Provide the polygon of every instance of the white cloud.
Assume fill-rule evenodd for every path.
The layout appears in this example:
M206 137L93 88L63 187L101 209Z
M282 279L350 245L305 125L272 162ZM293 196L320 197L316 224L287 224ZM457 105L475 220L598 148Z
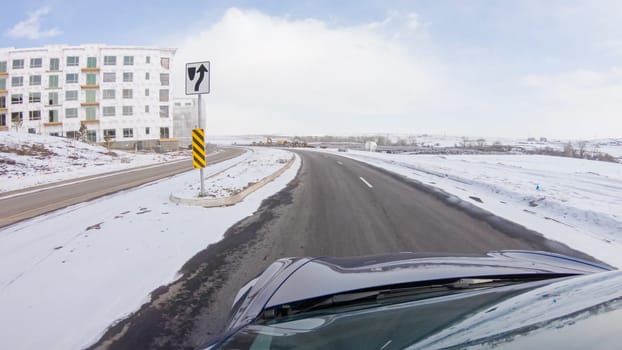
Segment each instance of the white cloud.
M622 128L622 120L619 115L622 111L622 69L616 67L606 70L577 70L556 74L531 75L524 78L523 83L532 92L530 111L531 116L541 129L548 130L553 130L559 135L563 135L567 137L590 137L617 136Z
M619 69L594 68L578 69L562 74L542 70L517 82L516 77L534 69L509 64L500 66L491 53L481 60L459 53L438 49L427 31L429 24L414 13L389 12L383 20L351 26L336 26L317 19L298 19L270 16L258 11L234 9L227 10L221 19L207 27L201 25L193 33L175 41L173 45L178 47L172 88L180 95L184 90L184 63L211 60L211 92L206 98L207 131L212 134L269 133L308 134L341 134L371 132L428 133L476 136L542 136L562 138L620 136L622 106L622 76Z
M297 20L269 16L257 11L229 9L220 21L206 29L181 41L176 58L176 72L182 72L185 62L211 60L211 80L212 92L207 98L207 126L212 132L235 133L285 132L292 133L358 132L377 131L383 128L395 130L414 129L414 125L429 124L426 112L441 104L439 91L447 90L442 66L429 59L415 48L404 46L383 33L383 23L374 23L348 27L332 27L321 21L313 19ZM183 76L177 75L175 91L183 91ZM410 15L410 29L416 16Z
M60 35L62 32L56 28L52 28L47 30L41 30L41 18L50 12L51 8L48 6L39 9L29 15L27 19L16 24L5 33L6 36L18 39L29 39L33 40Z

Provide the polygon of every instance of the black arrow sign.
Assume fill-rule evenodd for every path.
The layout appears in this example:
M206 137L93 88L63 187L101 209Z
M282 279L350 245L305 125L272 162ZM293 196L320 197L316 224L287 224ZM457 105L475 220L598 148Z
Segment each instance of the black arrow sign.
M206 71L207 73L207 69L202 63L198 69L199 76L195 85L194 90L195 91L199 91L199 89L200 85L204 78Z

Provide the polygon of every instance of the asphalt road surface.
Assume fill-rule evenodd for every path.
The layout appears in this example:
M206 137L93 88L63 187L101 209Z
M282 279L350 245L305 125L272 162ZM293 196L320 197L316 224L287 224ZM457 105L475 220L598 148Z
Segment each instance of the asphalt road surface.
M344 256L374 254L405 251L423 252L478 253L501 249L533 249L557 252L586 258L586 256L558 243L546 240L540 235L520 226L483 212L464 202L457 202L426 187L387 172L356 161L328 154L305 151L299 151L302 161L302 166L297 177L284 190L265 200L255 214L241 221L227 231L223 240L208 247L186 263L182 269L184 276L173 284L161 287L152 294L153 300L130 317L111 328L93 348L130 349L191 349L215 336L226 323L229 308L238 289L278 258L290 256Z
M4 193L0 197L0 227L5 226L49 212L106 195L184 172L193 170L192 163L189 156L188 160L170 162L109 173L90 176L36 187L23 190ZM240 155L244 151L240 149L228 148L206 156L208 163L220 162Z

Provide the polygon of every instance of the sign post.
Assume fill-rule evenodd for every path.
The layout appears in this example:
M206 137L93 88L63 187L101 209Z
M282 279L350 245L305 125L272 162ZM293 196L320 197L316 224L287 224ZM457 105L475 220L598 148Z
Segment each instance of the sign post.
M198 128L193 129L192 136L193 162L193 166L200 169L200 190L199 197L203 197L206 195L204 191L204 175L203 170L206 165L206 158L205 139L201 113L202 105L202 94L209 94L210 90L210 61L186 63L186 95L198 95Z

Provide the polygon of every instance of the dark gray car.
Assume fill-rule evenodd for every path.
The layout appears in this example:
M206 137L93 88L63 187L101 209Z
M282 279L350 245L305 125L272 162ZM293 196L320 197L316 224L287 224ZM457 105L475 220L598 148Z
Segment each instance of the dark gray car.
M500 251L481 256L452 257L409 253L351 258L301 258L281 259L272 264L265 272L242 288L236 297L228 326L220 337L205 347L212 349L383 349L473 348L500 346L514 348L617 348L617 336L622 320L622 273L599 264L546 252L520 251Z

